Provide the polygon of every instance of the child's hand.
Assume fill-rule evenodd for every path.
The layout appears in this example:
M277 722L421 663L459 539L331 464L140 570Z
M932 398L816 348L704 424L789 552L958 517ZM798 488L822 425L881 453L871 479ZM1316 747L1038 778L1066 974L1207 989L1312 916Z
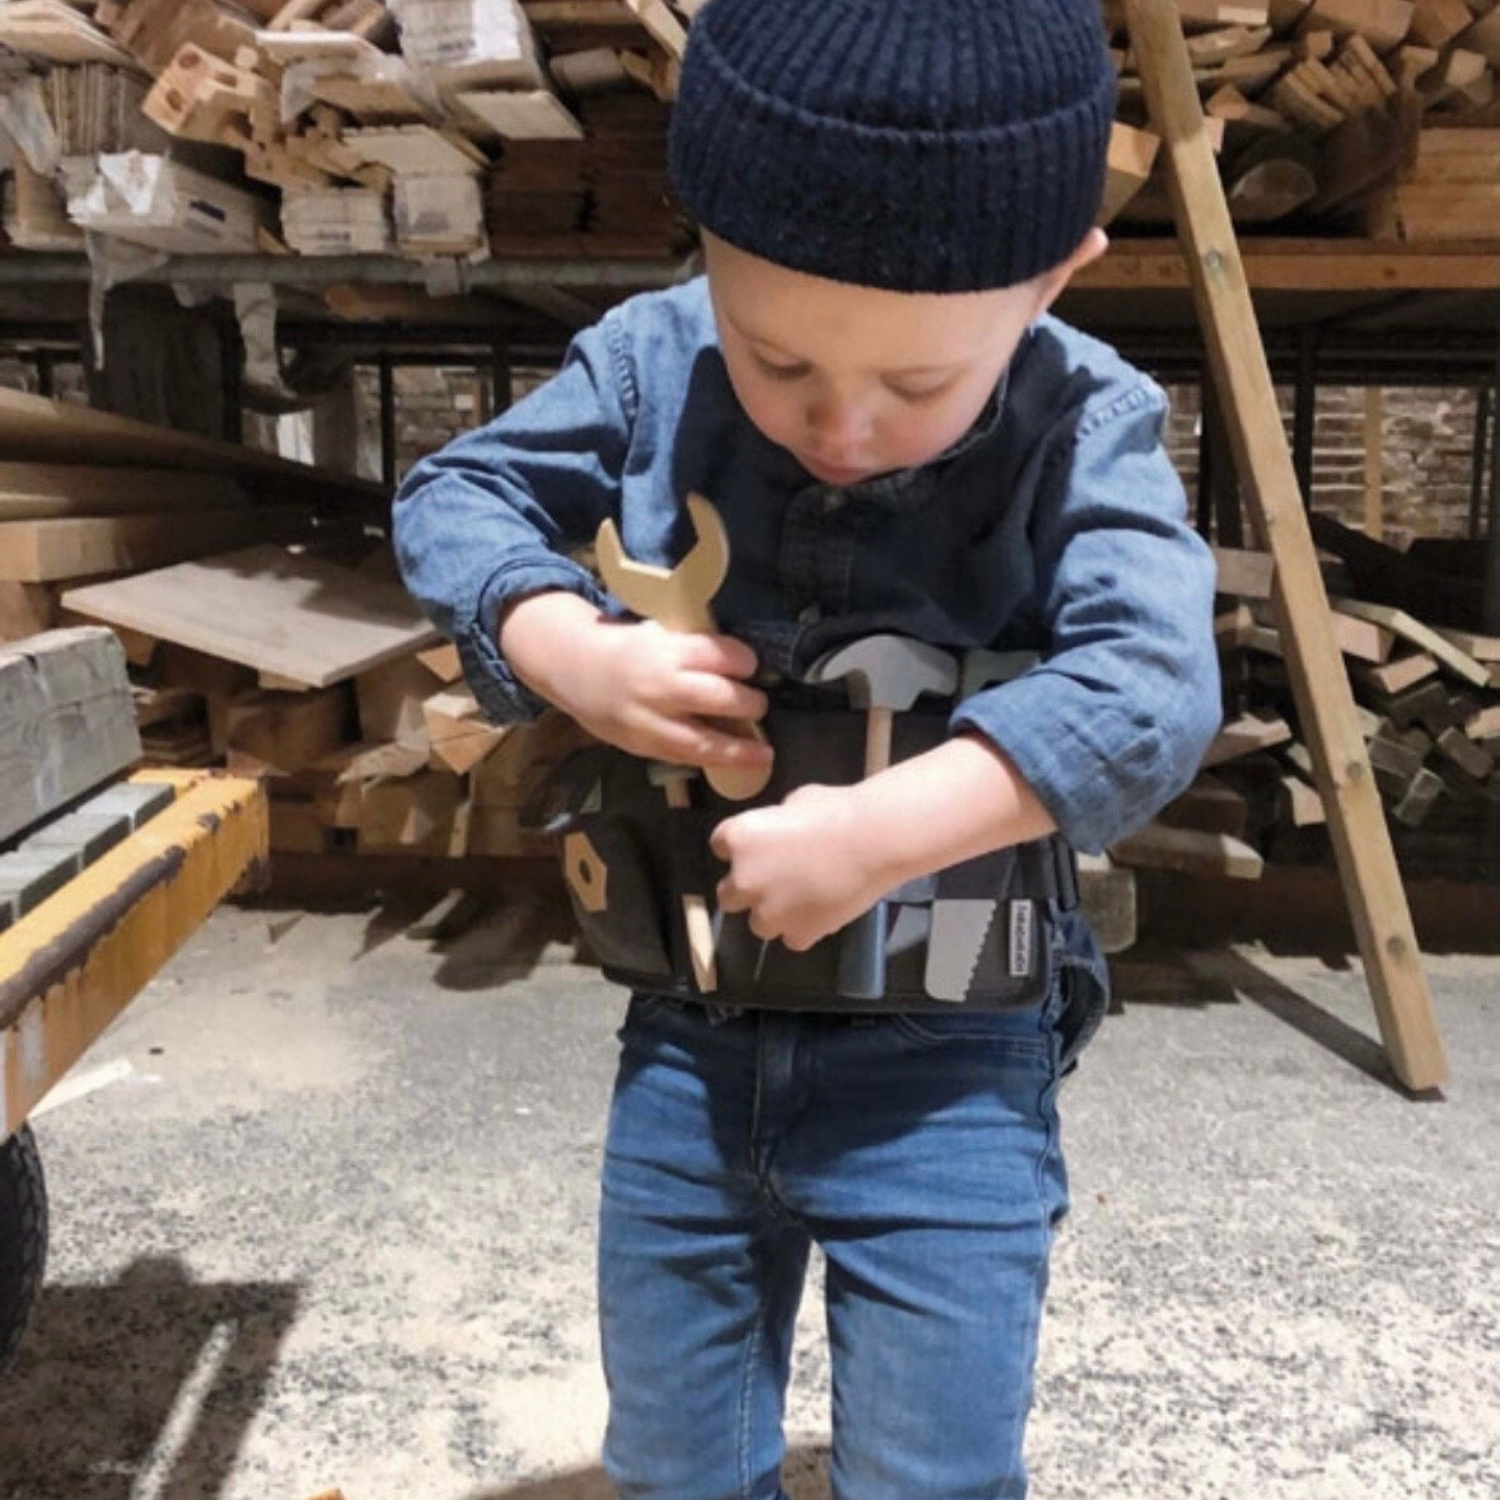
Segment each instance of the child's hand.
M744 682L756 669L756 656L746 644L727 636L670 632L652 621L629 623L608 620L579 596L554 592L525 598L511 609L502 626L502 650L519 678L564 711L596 737L642 757L698 767L768 765L770 747L712 725L708 719L760 720L767 711L766 695Z
M857 815L851 788L808 785L793 792L778 806L755 809L724 820L714 831L710 847L731 868L717 888L718 903L725 912L748 912L751 932L764 939L778 939L790 950L803 951L864 913L895 884L876 856L867 819Z

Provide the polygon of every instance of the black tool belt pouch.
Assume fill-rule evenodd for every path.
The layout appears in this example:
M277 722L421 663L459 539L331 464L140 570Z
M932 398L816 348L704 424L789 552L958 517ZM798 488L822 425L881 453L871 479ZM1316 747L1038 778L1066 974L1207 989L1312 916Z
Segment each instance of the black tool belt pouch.
M1017 1009L1041 1001L1054 971L1054 911L1077 905L1076 859L1059 834L988 854L914 881L889 894L884 906L885 991L876 999L840 994L840 932L800 954L754 936L744 915L718 912L714 892L726 869L708 847L716 824L751 807L776 804L802 784L853 784L863 773L865 719L857 712L772 710L764 725L776 753L773 777L760 796L738 803L719 797L699 774L685 781L687 807L669 807L666 788L653 782L647 762L607 746L589 747L561 765L527 810L522 821L559 835L568 890L582 934L607 976L632 988L730 1006L848 1012ZM704 993L693 980L684 915L684 892L704 897L715 931L716 988ZM931 750L948 736L946 715L915 712L894 716L892 763Z

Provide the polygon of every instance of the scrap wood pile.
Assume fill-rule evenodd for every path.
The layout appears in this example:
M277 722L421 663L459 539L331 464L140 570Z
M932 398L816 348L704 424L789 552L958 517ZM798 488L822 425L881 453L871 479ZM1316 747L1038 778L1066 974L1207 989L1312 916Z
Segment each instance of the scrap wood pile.
M24 249L76 248L85 229L170 252L357 254L482 258L487 253L659 257L677 254L687 245L687 226L665 187L665 129L690 5L675 13L663 0L595 0L519 5L513 0L148 0L12 0L0 5L1 123L16 143L5 211L9 237Z
M85 230L170 252L656 258L680 254L692 234L665 181L665 131L695 0L66 0L0 2L0 126L14 140L4 219L12 242L25 249L77 249ZM1500 9L1490 0L1178 0L1235 221L1292 232L1357 232L1416 241L1500 236ZM1159 232L1171 219L1157 150L1118 0L1102 8L1121 79L1104 221Z
M218 765L267 778L273 801L273 846L282 850L402 850L449 855L542 853L545 843L521 836L516 817L538 766L561 757L574 738L564 720L512 731L489 726L460 682L456 652L439 640L395 578L386 541L388 498L379 486L239 447L20 393L0 394L0 641L22 639L59 626L106 623L123 642L133 683L135 715L147 763L178 767Z
M1500 831L1500 638L1481 633L1482 544L1416 541L1405 554L1354 532L1326 516L1312 516L1315 540L1335 560L1327 565L1333 632L1345 663L1372 767L1400 858L1409 871L1471 879L1500 876L1496 836ZM1312 758L1301 734L1284 659L1285 650L1271 607L1272 563L1266 554L1218 549L1220 612L1216 624L1226 691L1226 721L1193 786L1151 825L1110 852L1118 862L1245 878L1261 876L1265 862L1297 863L1327 858L1326 811L1316 788Z
M519 813L540 776L581 741L570 722L555 714L533 726L497 726L487 723L461 679L457 651L426 624L393 575L385 546L338 558L266 545L65 591L62 602L74 616L113 625L125 644L135 686L136 713L148 762L218 766L266 781L270 799L272 850L281 853L419 854L445 857L546 855L551 846L520 827Z
M1281 232L1353 232L1379 238L1417 241L1478 240L1500 236L1500 99L1494 78L1500 66L1500 9L1493 0L1178 0L1196 80L1216 147L1232 218L1241 226L1275 225ZM1148 129L1143 89L1118 0L1104 0L1120 81L1119 105L1111 152L1109 209L1126 225L1163 228L1171 223L1159 139Z

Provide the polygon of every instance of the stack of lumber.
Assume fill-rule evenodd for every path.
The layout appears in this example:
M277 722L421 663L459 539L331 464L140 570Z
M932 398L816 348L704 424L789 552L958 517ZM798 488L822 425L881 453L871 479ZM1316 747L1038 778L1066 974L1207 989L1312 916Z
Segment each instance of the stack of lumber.
M1495 879L1494 850L1485 848L1484 829L1500 818L1500 639L1478 634L1459 587L1440 599L1426 593L1427 620L1402 607L1422 586L1424 565L1316 516L1319 544L1346 555L1329 569L1334 607L1330 621L1348 673L1372 767L1404 865L1423 872ZM1118 863L1162 866L1204 874L1256 878L1266 859L1295 863L1327 857L1326 812L1316 789L1313 761L1301 735L1271 601L1272 564L1265 554L1219 549L1221 613L1216 623L1226 690L1226 723L1205 756L1199 778L1152 826L1110 852ZM1338 595L1353 584L1382 600ZM1417 579L1404 593L1392 579ZM1370 550L1387 555L1370 565Z
M1500 233L1493 202L1495 178L1482 172L1500 150L1500 111L1494 72L1500 64L1500 14L1489 0L1178 0L1196 79L1210 123L1221 132L1220 164L1232 217L1239 226L1364 233L1424 240L1458 237L1456 226L1467 222L1469 240ZM1120 223L1155 228L1170 222L1171 212L1155 138L1147 126L1143 90L1119 3L1104 0L1120 81L1119 125L1112 145L1110 207ZM1448 197L1427 190L1404 194L1405 211L1389 204L1408 182L1424 190L1440 180ZM1463 153L1470 176L1451 164L1460 131L1473 133Z
M0 392L0 642L13 642L64 625L109 626L83 632L129 662L129 687L123 702L129 759L167 767L221 766L267 779L273 799L273 845L279 850L504 855L546 852L546 842L520 832L517 813L538 774L580 740L561 717L534 727L503 729L488 725L462 684L456 651L441 642L396 578L387 545L388 499L381 487L232 445L25 394ZM120 703L98 696L70 727L103 750L115 742ZM38 775L24 739L0 751L0 781ZM0 694L11 669L0 655Z
M74 243L82 226L167 250L347 254L663 257L681 253L691 236L664 180L665 129L695 2L688 0L229 0L14 0L0 4L0 43L45 73L45 90L33 99L25 75L0 73L4 121L22 148L7 194L7 223L18 246L55 249ZM1242 228L1432 239L1500 234L1493 163L1500 155L1500 9L1489 0L1178 0L1234 219ZM1102 4L1121 81L1103 221L1153 233L1171 220L1164 171L1118 0ZM126 129L120 113L138 112L153 132L142 138Z
M669 106L637 90L598 93L578 102L578 113L586 134L576 141L521 142L509 147L490 175L486 203L486 218L492 250L502 256L583 256L652 257L682 252L691 243L691 229L669 188L665 164Z
M95 4L15 0L0 4L0 44L44 72L44 87L14 71L0 77L4 122L21 149L8 209L17 245L60 249L82 227L170 252L398 253L414 258L484 255L490 246L485 222L500 239L557 233L555 215L536 225L505 204L506 183L487 204L482 180L512 142L580 143L597 131L618 139L562 169L582 179L583 205L561 232L600 230L614 243L634 238L636 255L669 253L681 246L682 222L663 208L663 124L685 35L682 19L661 0L521 5L515 0L269 0L102 0ZM113 121L114 129L81 137L69 124L76 119ZM648 126L616 97L631 95L652 108ZM145 135L119 128L122 107L150 128ZM618 181L598 175L603 163L619 168Z
M135 718L147 763L180 767L222 765L235 774L265 779L270 794L272 847L276 852L511 856L548 853L547 841L520 831L518 813L539 776L581 740L570 722L557 715L534 726L489 726L461 681L457 652L437 637L390 571L388 552L378 547L355 566L309 551L265 545L67 589L61 598L70 618L111 625L129 658Z
M1377 195L1368 207L1367 228L1374 237L1418 241L1500 239L1500 129L1449 129L1429 128L1420 132L1414 160L1400 170L1395 182Z
M55 622L59 588L76 579L142 569L263 539L308 540L353 534L384 520L388 502L381 487L239 446L19 392L0 391L0 624L10 638L45 629Z

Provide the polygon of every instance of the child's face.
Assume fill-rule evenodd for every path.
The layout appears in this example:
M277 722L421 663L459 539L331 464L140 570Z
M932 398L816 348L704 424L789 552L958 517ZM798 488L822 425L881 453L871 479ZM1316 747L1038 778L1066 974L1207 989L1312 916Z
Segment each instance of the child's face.
M1102 233L1094 229L1068 261L1032 281L999 290L956 294L908 294L848 285L789 270L704 234L708 280L725 361L736 395L756 426L773 441L789 450L816 479L842 486L933 460L965 434L979 415L1030 323L1050 305L1074 271L1096 258L1107 245Z

